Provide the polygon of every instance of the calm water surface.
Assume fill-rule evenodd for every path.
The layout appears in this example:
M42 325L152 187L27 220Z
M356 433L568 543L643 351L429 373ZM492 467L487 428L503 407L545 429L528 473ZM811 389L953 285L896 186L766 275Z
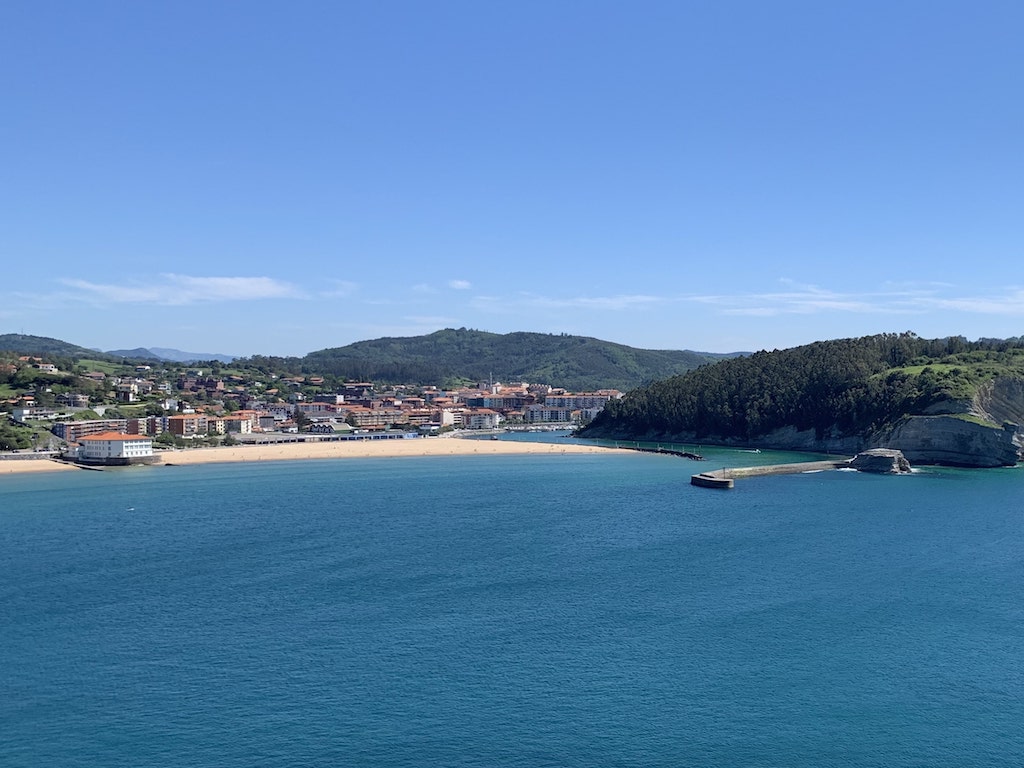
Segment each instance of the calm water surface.
M797 457L706 449L706 464L653 455L416 458L148 468L0 479L0 766L1018 766L1024 763L1024 475L1021 470L927 471L905 478L841 472L750 479L728 493L692 488L688 476L697 470Z

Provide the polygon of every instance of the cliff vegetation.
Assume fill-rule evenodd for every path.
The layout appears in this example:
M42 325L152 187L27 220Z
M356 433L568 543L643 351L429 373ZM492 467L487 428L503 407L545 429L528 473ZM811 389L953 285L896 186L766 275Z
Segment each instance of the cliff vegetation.
M884 443L883 435L892 434L893 426L906 417L961 414L960 423L1003 430L1002 421L1024 421L1024 339L968 341L962 337L927 340L908 332L820 342L790 349L758 352L749 356L721 361L635 390L619 401L610 402L584 433L588 436L641 437L676 437L726 443L747 443L811 449L850 449Z

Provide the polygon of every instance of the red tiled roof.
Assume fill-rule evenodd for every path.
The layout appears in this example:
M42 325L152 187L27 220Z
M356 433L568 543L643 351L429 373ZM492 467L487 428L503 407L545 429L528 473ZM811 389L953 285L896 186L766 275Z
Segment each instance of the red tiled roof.
M116 440L120 441L127 440L133 440L150 439L146 436L142 435L134 435L121 433L111 431L79 438L79 442L88 441L107 441Z

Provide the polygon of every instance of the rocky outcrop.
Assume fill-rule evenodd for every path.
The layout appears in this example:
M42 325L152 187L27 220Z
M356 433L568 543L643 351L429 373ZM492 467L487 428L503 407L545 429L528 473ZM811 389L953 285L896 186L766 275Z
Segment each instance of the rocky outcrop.
M947 400L932 404L921 415L907 416L872 438L872 444L901 449L914 464L934 464L971 467L990 467L1014 465L1020 458L1021 441L1018 424L1024 420L1024 380L1011 377L998 377L980 385L974 397L966 400Z
M875 448L857 454L850 462L849 466L859 471L883 474L900 474L910 472L912 467L901 451L892 449L880 448Z
M939 465L969 467L1013 466L1020 459L1020 446L1016 423L1007 422L1002 426L986 423L982 417L960 411L928 415L906 416L894 424L867 436L845 435L835 432L819 435L813 430L800 430L790 427L752 438L737 438L718 436L697 436L691 433L670 435L661 433L642 436L638 439L711 444L741 447L852 455L878 448L900 451L911 465ZM634 435L622 439L637 439Z
M1007 424L1002 427L983 423L966 415L922 415L905 417L880 434L875 435L872 441L876 446L900 450L911 463L968 467L992 467L1013 465L1019 460L1019 448L1015 441L1016 424Z
M979 386L977 393L971 405L970 412L975 413L997 424L1002 424L1007 422L1024 423L1024 383L1021 379L1009 377L998 377Z

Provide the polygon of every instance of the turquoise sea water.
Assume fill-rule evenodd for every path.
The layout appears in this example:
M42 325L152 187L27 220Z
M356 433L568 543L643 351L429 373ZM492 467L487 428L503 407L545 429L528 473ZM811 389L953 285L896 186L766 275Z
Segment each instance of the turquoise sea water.
M707 449L705 464L650 454L518 457L444 457L139 468L0 479L0 766L1018 766L1024 763L1024 470L932 470L901 478L837 472L747 479L728 492L691 488L688 475L701 469L797 457Z

